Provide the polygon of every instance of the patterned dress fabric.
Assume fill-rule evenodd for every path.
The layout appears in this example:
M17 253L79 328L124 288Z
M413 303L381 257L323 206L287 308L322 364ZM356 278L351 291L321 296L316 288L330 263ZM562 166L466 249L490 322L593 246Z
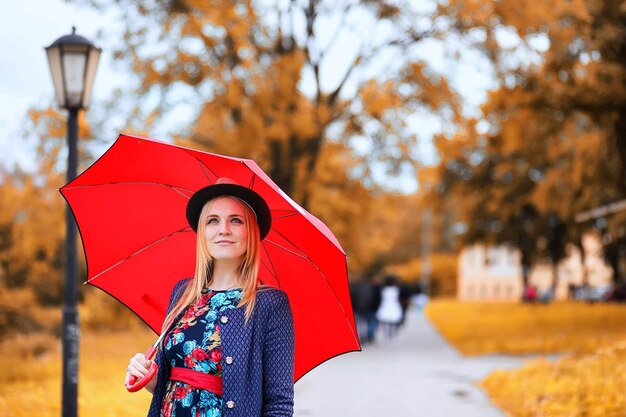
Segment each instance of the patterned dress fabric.
M219 318L223 312L235 308L241 297L241 290L237 289L221 291L212 291L208 289L204 289L200 298L186 310L183 316L164 339L164 353L166 362L173 367L182 367L217 376L222 376L222 349L220 325ZM212 392L192 386L184 382L169 380L166 385L164 398L161 407L161 417L222 417L222 397Z
M286 293L280 289L261 286L257 291L257 298L253 312L247 323L245 317L245 308L241 307L228 310L220 315L220 331L222 347L222 356L234 358L231 364L222 359L223 396L222 417L293 417L294 399L294 325L289 300ZM147 417L160 417L163 402L171 368L163 353L165 349L160 347L154 359L158 366L157 380ZM172 290L167 312L171 311L176 301L181 297L192 278L186 278L179 281ZM177 315L175 322L182 318L184 311Z

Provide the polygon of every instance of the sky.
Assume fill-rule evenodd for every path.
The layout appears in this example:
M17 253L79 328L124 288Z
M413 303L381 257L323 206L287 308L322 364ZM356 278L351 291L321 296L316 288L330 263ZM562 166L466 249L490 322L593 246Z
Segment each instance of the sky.
M78 7L59 0L24 0L12 3L0 15L0 163L6 166L12 166L15 162L27 169L33 166L34 153L21 137L22 125L26 117L28 109L35 106L43 107L48 105L54 97L54 89L44 48L48 46L58 38L71 33L73 25L77 26L77 34L85 37L100 46L96 40L97 33L104 28L108 21L113 21L112 16L104 16L86 7ZM100 60L92 94L92 102L105 98L113 85L120 85L123 81L123 76L113 70L110 54L105 49Z
M124 84L124 74L114 70L109 49L98 43L98 33L116 26L115 16L97 12L86 6L81 7L58 0L24 0L14 3L0 14L0 129L0 164L9 167L17 163L27 170L34 166L32 147L22 138L21 127L29 108L36 106L45 107L55 95L44 48L60 37L70 33L75 24L78 33L103 48L92 95L92 103L104 100L113 88ZM429 61L433 68L448 75L452 83L463 95L471 112L483 101L487 90L494 85L481 61L475 57L466 57L464 64L451 65L440 45L425 43L419 54ZM426 115L419 115L409 122L418 130L430 133L438 129L437 124ZM341 59L351 59L348 51L336 50L332 65L341 65ZM333 83L332 74L343 73L333 68L326 68L329 85ZM404 191L410 191L416 187L408 181L403 187ZM419 152L433 152L427 142ZM111 132L111 143L117 136L117 132Z

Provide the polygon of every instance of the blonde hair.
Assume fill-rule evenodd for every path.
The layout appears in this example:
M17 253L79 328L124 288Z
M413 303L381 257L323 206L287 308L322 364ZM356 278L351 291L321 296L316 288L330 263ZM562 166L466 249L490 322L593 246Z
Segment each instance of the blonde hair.
M214 261L211 255L205 238L206 220L213 203L219 199L230 198L236 201L244 211L244 221L247 228L247 243L244 258L239 268L240 283L242 287L242 296L237 307L246 307L245 316L245 322L247 323L252 313L257 296L258 276L261 255L260 246L260 232L256 217L250 206L238 198L230 196L220 196L205 203L198 220L196 245L196 265L194 277L165 318L162 328L162 332L166 331L179 313L202 295L202 290L205 285L211 286Z

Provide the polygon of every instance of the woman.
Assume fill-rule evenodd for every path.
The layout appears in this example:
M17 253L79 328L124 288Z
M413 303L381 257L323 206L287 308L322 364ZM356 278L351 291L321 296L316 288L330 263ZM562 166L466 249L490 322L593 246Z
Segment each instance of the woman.
M376 314L377 319L382 329L383 333L387 339L391 339L395 337L403 316L402 306L400 300L400 289L397 285L397 280L395 276L391 275L387 275L384 280L384 285L381 291L381 302Z
M190 199L187 206L187 220L197 235L195 276L177 283L173 289L163 326L164 337L155 358L158 369L157 377L145 386L153 395L148 417L293 416L293 381L294 339L292 315L286 294L278 289L258 285L261 243L271 228L271 217L268 205L255 191L221 178L217 183L197 191ZM126 383L131 375L141 377L147 373L151 363L140 352L130 360L127 370Z

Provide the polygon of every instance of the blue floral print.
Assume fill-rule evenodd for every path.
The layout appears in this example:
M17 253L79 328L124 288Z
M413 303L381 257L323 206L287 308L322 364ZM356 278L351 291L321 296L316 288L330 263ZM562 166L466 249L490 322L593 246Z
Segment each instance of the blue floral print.
M204 289L201 297L186 310L182 318L170 331L164 341L166 360L171 366L188 368L196 371L218 376L222 375L221 360L221 340L219 328L220 324L218 319L223 311L236 307L241 297L241 289L212 292L208 289ZM161 417L222 417L222 397L207 390L197 388L183 382L170 380L167 384L165 397L161 409Z

